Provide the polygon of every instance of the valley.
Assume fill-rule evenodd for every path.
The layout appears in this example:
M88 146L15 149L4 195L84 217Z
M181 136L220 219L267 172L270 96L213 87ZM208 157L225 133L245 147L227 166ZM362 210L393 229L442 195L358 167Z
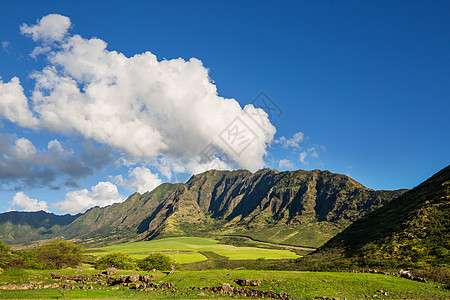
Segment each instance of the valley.
M207 260L208 258L200 253L207 252L211 252L230 260L245 260L268 259L294 259L302 257L291 251L287 250L272 249L253 247L238 247L231 245L219 244L217 240L206 238L184 237L168 238L156 240L122 244L98 248L87 249L85 254L96 256L101 256L109 253L118 252L122 252L130 255L136 258L142 258L153 252L163 252L172 256L177 263L183 264Z
M0 215L0 231L4 238L20 250L13 250L4 245L0 247L4 269L0 273L0 296L6 298L59 298L58 294L70 298L218 299L231 297L289 299L375 299L422 298L445 299L450 298L449 236L450 165L410 191L374 191L366 188L346 176L317 170L311 171L279 172L264 169L253 174L247 171L210 171L193 177L185 184L164 184L149 193L131 195L126 201L102 208L96 207L78 216L56 216L44 212L32 213L11 212ZM62 238L78 243L63 247L84 247L76 267L48 270L36 267L45 262L40 260L48 241ZM153 256L171 262L158 268L144 265ZM235 282L238 277L259 282L255 286L241 287ZM110 274L103 269L122 262L127 263ZM27 231L29 240L17 238ZM26 250L34 243L45 245ZM32 267L14 268L20 264ZM99 262L108 257L105 264Z

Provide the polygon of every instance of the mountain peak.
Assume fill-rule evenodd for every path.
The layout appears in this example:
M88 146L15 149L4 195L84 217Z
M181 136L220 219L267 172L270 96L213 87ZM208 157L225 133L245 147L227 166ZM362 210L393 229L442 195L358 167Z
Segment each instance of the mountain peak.
M390 201L405 191L372 191L347 176L319 170L308 171L302 170L281 172L266 168L253 173L247 170L235 170L229 171L211 170L193 176L185 183L174 184L168 183L162 184L152 191L143 194L135 193L128 197L125 201L102 208L93 208L66 225L53 235L77 238L86 241L132 239L149 239L157 236L190 235L201 235L242 234L269 241L309 246L319 246L358 218Z

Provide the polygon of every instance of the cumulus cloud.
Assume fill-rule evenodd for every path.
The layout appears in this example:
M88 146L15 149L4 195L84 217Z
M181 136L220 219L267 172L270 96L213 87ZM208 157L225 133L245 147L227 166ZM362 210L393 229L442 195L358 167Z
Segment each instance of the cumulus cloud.
M53 150L58 152L60 153L64 153L64 149L59 141L55 139L55 140L50 141L47 146L49 150Z
M90 208L95 206L104 207L111 204L121 202L125 199L121 196L118 191L117 186L110 182L100 182L91 188L91 190L84 189L68 192L65 197L65 200L55 203L54 206L58 210L74 214L78 213L82 213Z
M287 159L283 159L279 161L279 167L283 169L290 169L294 168L294 164L289 160Z
M22 192L17 192L10 203L11 206L19 207L24 211L48 211L48 206L46 201L38 201L37 199L33 199L28 196Z
M0 111L4 118L19 125L24 127L28 127L32 128L36 126L38 121L33 115L29 108L28 101L27 97L25 96L23 88L20 83L19 79L17 77L13 77L9 82L5 83L0 79Z
M69 18L58 14L50 14L38 20L36 25L31 25L23 24L20 28L21 33L27 36L29 36L35 41L39 41L50 42L59 41L63 39L71 25L71 22Z
M132 191L136 191L140 193L144 193L148 191L151 191L162 183L161 179L158 176L158 174L153 174L150 169L142 167L137 167L130 170L129 175L129 179L124 180L121 174L115 177L116 183L123 186L127 189Z
M25 127L42 128L65 134L78 134L87 139L91 139L125 153L128 157L144 161L165 158L168 167L182 165L191 172L204 171L203 167L218 160L216 165L227 168L238 166L253 170L263 167L267 146L272 140L276 130L263 110L250 105L243 107L234 99L227 99L219 96L216 88L209 76L209 71L197 58L185 59L159 60L151 51L128 57L121 53L108 50L106 42L98 38L87 39L77 35L67 34L71 19L61 16L51 15L41 19L36 26L22 25L22 32L37 41L59 41L55 43L40 45L36 47L52 47L51 51L36 50L45 55L49 63L43 70L32 75L36 83L30 99L26 98L17 78L0 86L0 106L10 107L10 112L2 113L4 117ZM4 97L9 86L14 88L10 96L20 100L20 109L13 111L9 100ZM212 143L219 149L220 155L205 156L203 151ZM166 170L167 175L175 170Z
M111 153L103 148L94 147L91 143L85 142L79 152L76 155L73 150L65 148L58 140L49 141L48 150L44 150L37 149L31 141L25 138L18 138L13 135L0 135L0 183L4 186L12 185L9 189L16 189L46 187L58 188L58 185L75 186L78 180L94 174L95 171L101 170L112 161Z

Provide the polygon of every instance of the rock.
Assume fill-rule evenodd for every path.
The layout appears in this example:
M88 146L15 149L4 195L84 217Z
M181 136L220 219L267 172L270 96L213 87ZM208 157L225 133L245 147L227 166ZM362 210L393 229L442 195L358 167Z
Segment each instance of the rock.
M398 271L398 273L400 276L400 277L411 280L422 282L426 282L426 280L425 279L418 276L413 275L410 271L406 271L402 269Z
M111 276L116 274L117 270L115 267L110 267L106 269L103 273L103 274Z
M164 290L169 289L173 289L175 288L173 284L169 282L156 283L150 282L152 283L140 285L142 286L139 287L144 290L155 290L160 289Z
M160 286L161 289L169 289L174 288L174 285L172 283L168 282L164 283L161 283Z
M204 287L203 290L209 292L231 295L236 295L240 297L268 298L278 299L285 300L291 299L291 296L289 294L281 293L276 293L272 291L267 291L255 290L248 288L235 288L228 284L225 283L218 287Z
M224 294L232 295L233 293L233 289L234 289L230 284L226 283L222 283L222 285L221 286Z
M139 279L141 281L145 283L150 283L154 278L154 274L148 274L144 275L141 275Z
M238 278L240 279L236 279L234 282L241 286L259 286L261 285L261 281L260 280L256 280L244 279Z
M133 283L139 280L139 275L120 275L119 278L119 283L126 284Z
M68 283L77 283L77 281L68 279L66 279L65 282Z
M49 274L50 274L52 280L60 280L64 277L60 275L58 275L60 274L50 272Z

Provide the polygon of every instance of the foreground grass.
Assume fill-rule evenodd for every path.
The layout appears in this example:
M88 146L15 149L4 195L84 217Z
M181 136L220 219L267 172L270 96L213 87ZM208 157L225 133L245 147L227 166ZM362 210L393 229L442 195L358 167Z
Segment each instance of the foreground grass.
M238 247L231 245L220 244L217 240L207 238L187 237L175 237L149 241L122 244L100 248L87 249L86 254L97 256L105 255L114 252L121 252L129 254L133 257L141 259L153 252L164 252L169 254L180 264L192 263L207 260L207 258L199 252L213 252L221 256L226 257L231 260L252 260L260 258L271 259L293 259L301 257L292 251L276 249L268 249L253 247Z
M68 299L82 298L111 299L117 298L178 299L208 299L233 298L233 297L203 292L195 288L209 286L218 286L225 282L237 286L233 281L237 278L260 279L263 285L254 289L269 290L291 294L296 299L311 299L315 297L322 296L352 299L374 298L381 299L450 299L450 291L442 285L431 283L422 283L386 275L362 273L318 272L261 271L243 270L211 270L209 271L179 271L169 275L162 272L157 272L155 282L171 282L176 286L176 290L142 292L121 287L117 289L93 284L93 290L70 290L65 294ZM0 275L0 285L36 282L51 283L49 270L28 270L26 271L8 271ZM0 299L60 299L64 297L55 289L47 289L45 290L32 290L14 291L0 290ZM78 272L70 270L52 270L60 274L71 275ZM134 274L143 272L119 270L118 274ZM90 274L97 272L96 270L87 270L77 273ZM383 289L383 293L378 291Z

